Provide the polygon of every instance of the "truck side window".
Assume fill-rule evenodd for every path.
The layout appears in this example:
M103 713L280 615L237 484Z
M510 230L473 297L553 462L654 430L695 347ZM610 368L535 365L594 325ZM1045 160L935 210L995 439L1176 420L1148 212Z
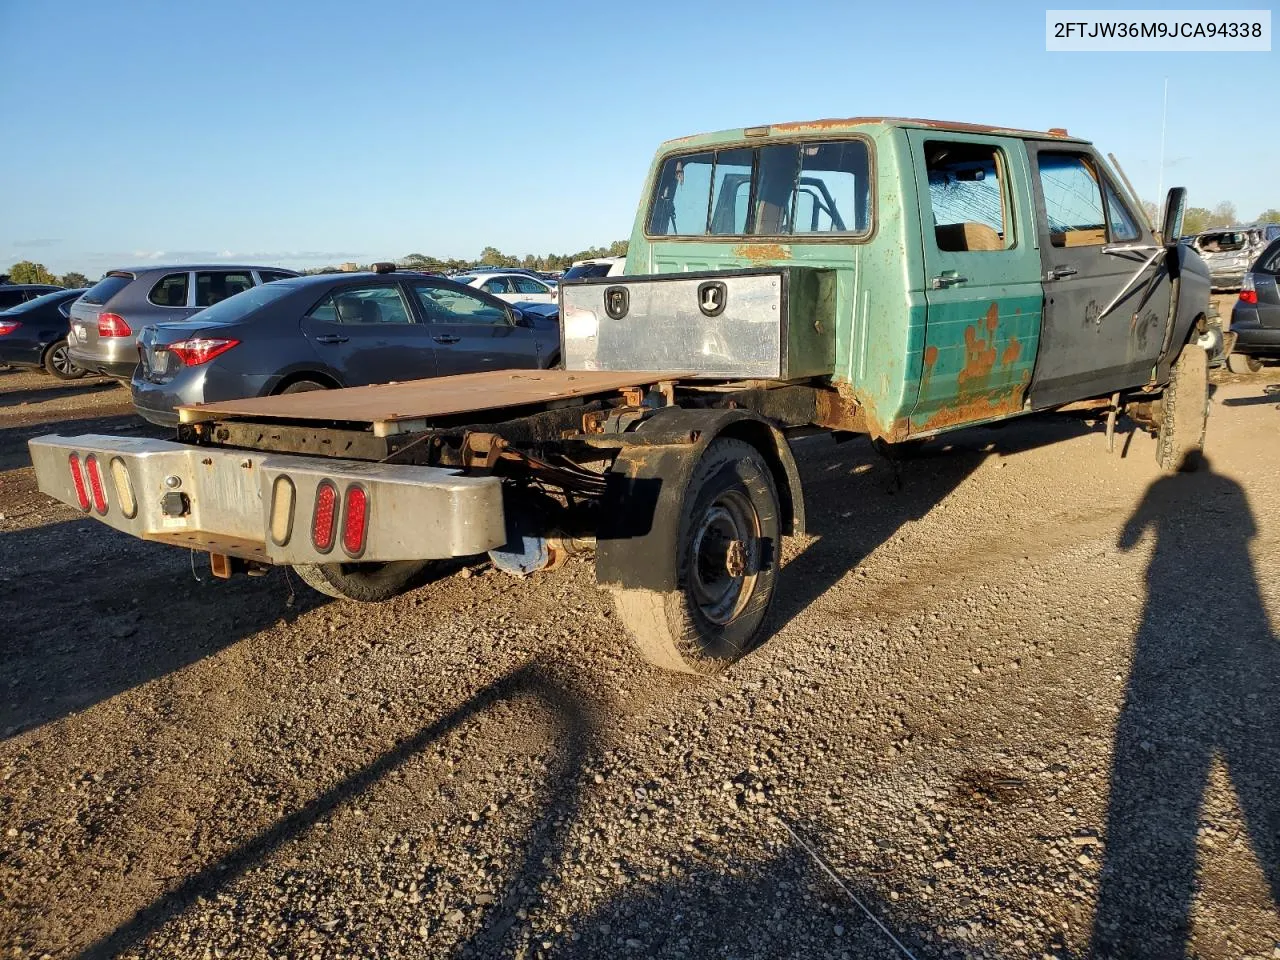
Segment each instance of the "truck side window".
M1079 154L1040 152L1036 155L1051 244L1056 247L1070 247L1100 245L1107 242L1107 231L1097 172L1086 156Z
M664 162L659 178L650 219L649 234L659 236L682 235L704 235L707 231L708 211L714 155L709 152L695 155L671 157Z
M1002 174L1003 164L996 148L988 145L957 142L927 141L925 145L926 165L934 229L938 250L950 252L997 251L1012 247L1012 237L1008 222L1008 202Z
M1140 232L1135 220L1126 207L1109 179L1104 179L1111 242L1122 241L1127 242L1139 239Z

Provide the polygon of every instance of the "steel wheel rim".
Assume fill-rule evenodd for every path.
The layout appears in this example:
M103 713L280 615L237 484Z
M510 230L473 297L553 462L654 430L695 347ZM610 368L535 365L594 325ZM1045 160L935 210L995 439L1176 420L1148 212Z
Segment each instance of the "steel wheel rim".
M714 624L723 626L733 621L744 609L752 596L759 569L760 543L760 521L748 496L743 491L731 490L722 493L705 509L697 524L692 541L689 580L690 591L701 615Z

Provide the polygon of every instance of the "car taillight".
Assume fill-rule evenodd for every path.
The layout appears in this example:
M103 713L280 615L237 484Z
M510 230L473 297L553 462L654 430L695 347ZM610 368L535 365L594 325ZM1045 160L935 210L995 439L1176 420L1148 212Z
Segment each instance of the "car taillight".
M193 338L166 345L165 349L179 357L186 366L193 366L203 364L239 344L239 340L231 339L205 338Z
M367 526L368 495L364 488L357 484L353 484L347 488L344 507L342 542L344 552L353 559L359 557L364 551Z
M1256 305L1258 300L1254 275L1250 272L1245 274L1242 281L1242 287L1239 296L1240 302L1251 305Z
M337 517L338 495L336 486L330 480L323 480L317 487L311 532L314 549L320 553L328 553L334 544Z
M81 509L86 512L90 509L90 501L79 457L74 453L69 456L69 465L78 502Z
M95 455L89 454L85 461L85 469L87 473L95 511L104 516L107 511L107 502L102 478L97 459Z
M132 330L125 320L117 314L103 312L98 315L98 335L105 338L132 336Z
M17 322L5 321L0 323L0 336L4 336L13 332L19 328L21 324Z

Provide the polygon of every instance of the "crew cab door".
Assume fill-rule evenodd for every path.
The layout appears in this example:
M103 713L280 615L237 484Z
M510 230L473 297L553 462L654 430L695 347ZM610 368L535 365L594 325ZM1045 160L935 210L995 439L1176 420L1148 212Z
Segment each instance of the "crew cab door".
M1042 297L1038 254L1034 246L1026 153L1018 140L910 129L907 134L915 175L927 305L925 339L919 392L911 417L911 433L925 433L1022 412L1036 354Z
M1170 312L1170 280L1163 256L1156 256L1155 239L1095 153L1084 145L1050 141L1028 142L1035 197L1045 301L1040 349L1030 393L1033 408L1041 409L1076 400L1103 395L1147 382L1160 353Z

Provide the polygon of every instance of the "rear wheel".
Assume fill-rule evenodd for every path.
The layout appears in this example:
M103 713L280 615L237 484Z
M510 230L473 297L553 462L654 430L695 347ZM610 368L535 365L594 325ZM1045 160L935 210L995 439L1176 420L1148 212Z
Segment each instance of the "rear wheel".
M68 346L66 340L59 340L46 351L43 360L44 369L58 379L67 380L79 379L85 375L86 371L73 363L70 358Z
M334 598L371 603L386 601L412 589L427 578L436 561L389 561L391 562L303 564L292 567L304 583L321 593Z
M298 380L277 391L277 395L283 395L329 389L325 384L310 380Z
M1183 349L1173 368L1169 383L1160 402L1157 437L1157 459L1162 469L1170 472L1194 470L1198 464L1199 454L1203 447L1207 422L1209 397L1208 388L1208 358L1205 349L1194 344L1188 344Z
M675 519L679 527L673 540L676 589L664 591L623 587L614 589L615 606L641 654L654 665L672 671L705 674L721 671L751 650L762 639L765 621L773 599L780 557L780 526L778 497L770 469L757 448L739 440L718 439L709 446L694 469Z
M1255 374L1261 370L1262 362L1255 357L1232 352L1227 358L1227 365L1230 372L1236 374Z

